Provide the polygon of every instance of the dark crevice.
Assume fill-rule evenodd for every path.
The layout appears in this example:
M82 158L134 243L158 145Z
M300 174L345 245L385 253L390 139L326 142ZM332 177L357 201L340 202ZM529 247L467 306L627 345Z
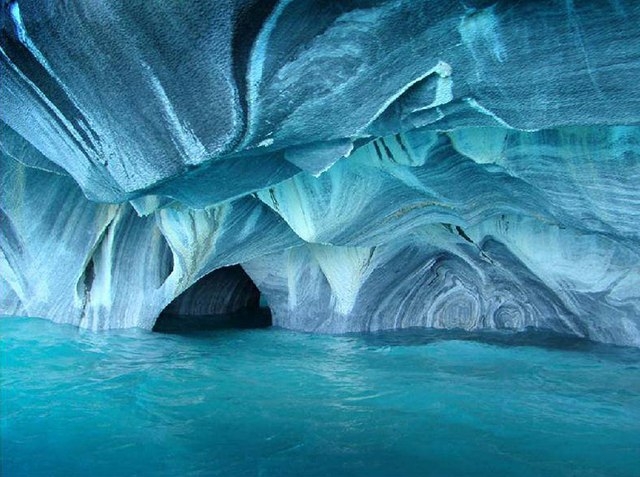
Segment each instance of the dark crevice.
M472 239L468 236L460 226L457 226L455 227L458 234L459 235L465 240L468 242L473 244L474 243Z
M400 133L396 133L394 137L395 137L396 141L399 145L401 148L403 152L405 152L408 157L412 157L411 156L404 142Z
M160 259L160 265L158 272L159 274L158 279L158 283L163 284L170 276L173 272L175 266L173 252L169 245L167 240L165 236L161 234Z
M374 140L373 143L376 153L380 161L382 161L383 160L381 152L379 147L377 141Z
M270 188L269 191L270 197L272 202L274 206L278 211L279 208L279 204L275 194L275 190L274 188Z
M91 290L93 283L95 279L95 267L93 258L91 258L86 267L83 276L83 282L85 289L85 293L87 293Z
M95 279L96 273L95 258L99 251L105 238L116 222L116 218L119 214L119 211L110 217L108 221L102 229L99 234L87 255L87 260L85 263L83 272L76 284L76 295L83 300L82 313L84 315L91 297L91 291Z
M260 306L260 292L248 276L240 266L236 265L215 270L200 279L171 302L159 316L154 326L153 331L179 334L211 330L234 329L261 328L271 326L272 322L270 309Z
M82 275L76 286L76 293L82 300L82 319L84 320L91 297L91 291L96 275L93 254L86 265Z
M384 139L385 138L379 138L380 142L384 148L387 155L392 162L396 162L390 149L387 145Z

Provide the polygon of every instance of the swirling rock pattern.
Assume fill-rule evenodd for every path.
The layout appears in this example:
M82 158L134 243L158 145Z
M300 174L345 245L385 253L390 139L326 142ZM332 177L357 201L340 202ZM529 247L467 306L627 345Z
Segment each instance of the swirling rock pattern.
M150 329L166 306L184 312L232 309L255 300L255 290L232 273L214 271L233 265L243 266L272 310L274 323L289 328L332 333L418 326L465 329L538 327L612 343L640 346L640 89L640 5L637 1L446 2L405 0L329 2L241 0L182 6L160 1L73 2L9 0L2 3L0 49L0 178L0 313L40 316L93 329L139 327Z

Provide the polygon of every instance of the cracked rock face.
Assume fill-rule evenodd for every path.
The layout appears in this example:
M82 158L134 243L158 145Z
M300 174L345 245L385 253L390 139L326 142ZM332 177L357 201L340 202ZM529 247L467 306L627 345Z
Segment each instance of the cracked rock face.
M136 327L151 329L158 315L169 305L184 314L231 309L256 300L255 288L232 273L210 273L240 264L272 310L274 324L293 329L335 333L409 327L547 329L611 343L640 346L640 14L638 1L537 2L335 1L233 1L181 6L159 1L74 2L9 0L2 1L0 53L0 314L38 316L93 329Z

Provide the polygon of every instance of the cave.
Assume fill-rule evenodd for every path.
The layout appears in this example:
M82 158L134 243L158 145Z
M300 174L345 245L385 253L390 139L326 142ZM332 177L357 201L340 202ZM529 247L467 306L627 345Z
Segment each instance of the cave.
M170 303L159 316L153 328L154 332L177 334L213 330L263 328L271 326L272 322L271 313L261 297L260 291L239 264L218 269L202 277Z

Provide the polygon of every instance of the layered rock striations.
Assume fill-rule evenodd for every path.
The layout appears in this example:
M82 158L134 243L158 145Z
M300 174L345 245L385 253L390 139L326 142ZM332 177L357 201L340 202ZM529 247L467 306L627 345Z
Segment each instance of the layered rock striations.
M274 324L288 328L332 333L409 327L547 329L611 343L640 346L640 4L634 1L541 2L335 1L233 2L181 5L164 2L3 1L0 49L0 182L0 313L39 316L92 329L139 327L150 329L166 306L186 315L256 303L255 289L231 265L242 266L272 311Z

